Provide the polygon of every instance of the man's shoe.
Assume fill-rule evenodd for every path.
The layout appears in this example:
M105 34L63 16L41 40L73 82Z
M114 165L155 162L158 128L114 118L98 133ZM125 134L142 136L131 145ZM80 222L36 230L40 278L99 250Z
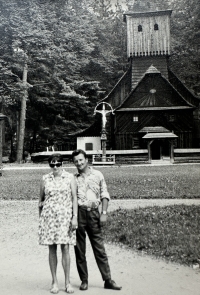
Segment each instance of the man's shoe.
M82 282L79 289L82 290L87 290L88 288L88 282L86 281L82 281Z
M104 286L105 290L106 289L121 290L123 288L121 287L116 285L115 281L114 281L110 279L108 280L106 280Z

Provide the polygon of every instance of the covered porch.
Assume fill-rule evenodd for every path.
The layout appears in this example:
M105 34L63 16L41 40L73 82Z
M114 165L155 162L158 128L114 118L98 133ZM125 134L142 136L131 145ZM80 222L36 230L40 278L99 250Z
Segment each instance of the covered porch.
M173 133L174 132L167 131L169 132L150 132L143 136L142 138L146 140L147 141L148 155L148 162L151 163L161 161L168 163L166 162L174 163L174 141L178 136Z

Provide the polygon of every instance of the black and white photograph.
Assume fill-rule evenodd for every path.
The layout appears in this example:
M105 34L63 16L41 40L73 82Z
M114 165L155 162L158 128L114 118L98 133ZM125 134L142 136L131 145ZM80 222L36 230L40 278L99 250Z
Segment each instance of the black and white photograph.
M200 295L200 4L198 0L0 0L0 249L0 295L86 294L91 295Z

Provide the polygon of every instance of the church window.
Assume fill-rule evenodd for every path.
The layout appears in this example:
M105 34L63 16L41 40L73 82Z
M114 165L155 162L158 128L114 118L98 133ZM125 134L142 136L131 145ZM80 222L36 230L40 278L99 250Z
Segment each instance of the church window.
M133 122L138 122L139 120L138 115L136 114L134 115L133 116Z
M159 30L158 24L154 24L154 30Z
M138 32L142 32L142 26L140 24L138 27Z

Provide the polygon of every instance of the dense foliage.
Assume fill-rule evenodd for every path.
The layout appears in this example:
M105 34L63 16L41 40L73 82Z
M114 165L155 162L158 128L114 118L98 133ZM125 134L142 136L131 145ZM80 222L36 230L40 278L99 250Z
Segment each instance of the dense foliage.
M200 2L196 0L186 1L188 0L170 0L168 7L173 10L172 16L171 27L171 41L172 45L171 52L170 66L173 70L192 91L196 94L200 95L200 78L199 74L200 66L200 8Z
M163 258L171 261L180 263L191 266L200 262L200 235L199 231L200 223L200 206L175 205L161 208L159 207L153 207L141 208L133 210L128 210L120 209L110 213L108 222L105 228L105 236L106 240L119 244L125 245L135 250L142 251L148 254Z
M68 135L88 127L94 119L93 112L95 104L108 93L122 75L128 66L126 55L126 28L122 18L124 10L131 9L132 1L123 1L127 5L121 6L119 1L114 2L109 0L80 0L76 1L70 0L10 0L0 2L1 17L0 22L1 39L0 44L0 56L1 78L0 88L2 104L1 109L8 117L6 136L6 141L11 140L12 151L16 146L18 135L18 124L20 113L20 101L23 94L22 75L25 58L28 65L28 94L26 118L25 149L30 152L42 150L48 145L66 143L66 150L74 147ZM193 0L189 2L180 0L176 1L170 0L167 5L174 11L172 15L172 48L171 67L195 93L200 93L199 68L199 0ZM9 155L6 149L4 154Z

